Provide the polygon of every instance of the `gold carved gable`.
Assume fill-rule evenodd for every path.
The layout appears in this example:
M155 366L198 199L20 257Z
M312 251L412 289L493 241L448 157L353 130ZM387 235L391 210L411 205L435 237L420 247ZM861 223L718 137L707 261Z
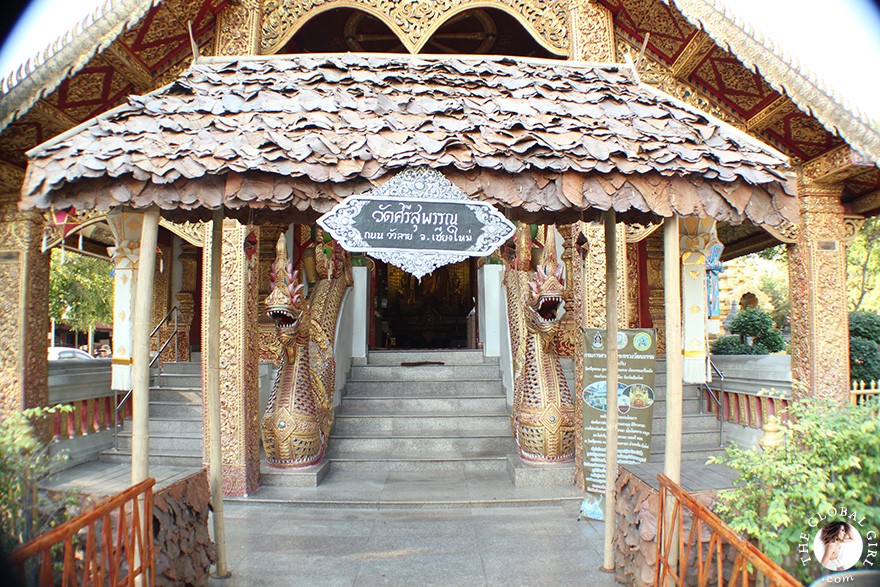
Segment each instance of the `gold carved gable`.
M264 54L277 53L306 21L321 12L335 8L352 8L368 12L383 21L401 40L410 53L417 53L444 22L459 12L473 8L497 8L513 15L547 50L560 55L569 54L567 0L413 0L402 2L395 0L267 0L264 4L263 11L261 48Z

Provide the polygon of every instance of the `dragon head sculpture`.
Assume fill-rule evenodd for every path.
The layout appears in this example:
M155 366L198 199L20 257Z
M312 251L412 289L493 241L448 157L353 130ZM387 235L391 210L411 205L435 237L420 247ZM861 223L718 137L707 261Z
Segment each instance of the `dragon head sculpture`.
M280 342L286 349L294 342L306 308L305 297L303 293L304 285L299 282L299 272L293 270L293 265L288 260L285 238L283 234L279 237L276 247L276 259L270 272L270 283L271 293L266 299L266 314L275 322Z
M564 289L563 266L558 263L556 255L556 233L552 227L548 227L546 234L543 261L536 266L536 272L533 278L528 282L530 293L527 303L528 315L527 326L540 336L545 345L552 344L552 339L557 333L564 310L564 303L563 299Z

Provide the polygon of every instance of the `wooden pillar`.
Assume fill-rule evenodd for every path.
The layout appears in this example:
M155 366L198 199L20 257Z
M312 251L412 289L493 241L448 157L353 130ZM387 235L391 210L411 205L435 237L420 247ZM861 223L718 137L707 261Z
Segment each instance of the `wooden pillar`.
M223 501L223 475L221 441L220 374L221 269L222 265L223 223L223 208L214 211L212 225L210 276L209 284L210 298L208 313L207 398L209 453L209 481L213 511L214 536L217 550L217 558L215 576L226 577L230 575L227 563L225 537L225 523Z
M151 312L155 274L156 246L158 233L159 209L154 207L144 213L141 237L134 311L132 377L132 485L149 478L149 379Z
M134 314L134 306L142 227L144 214L131 211L123 211L116 209L107 214L107 221L114 236L115 246L108 249L112 258L114 267L113 350L111 371L112 375L111 388L124 393L132 389L133 324Z
M682 286L683 380L689 383L705 383L707 379L708 337L708 322L707 269L706 260L713 246L719 243L715 234L715 219L690 217L680 220L681 240L680 244L682 259Z
M792 379L804 385L793 387L792 398L807 396L832 399L843 405L849 399L849 352L848 319L846 303L846 223L841 203L842 185L811 182L801 178L798 182L798 197L800 204L801 220L796 243L789 246L789 286L791 306L791 329Z
M664 474L676 483L680 482L682 430L682 357L681 328L681 277L679 221L677 215L664 220L664 277L666 359L667 369L666 400L666 434Z
M3 342L0 354L0 418L7 414L28 408L48 405L47 364L48 300L49 282L49 255L41 253L41 240L44 223L43 216L34 212L21 212L10 196L10 200L0 199L0 317L0 338Z
M617 337L618 333L617 264L617 238L616 215L613 209L604 214L606 273L606 332L605 337L606 357L606 473L603 570L614 570L614 555L613 540L616 527L615 504L615 489L617 473L617 459L618 405L617 399L618 377L618 354Z

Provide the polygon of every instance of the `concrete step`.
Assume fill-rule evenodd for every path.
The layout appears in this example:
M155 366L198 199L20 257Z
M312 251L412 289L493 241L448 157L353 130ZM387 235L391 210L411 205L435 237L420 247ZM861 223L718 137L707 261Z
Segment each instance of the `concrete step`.
M409 363L429 361L434 362L441 362L447 365L500 365L499 357L484 357L482 350L444 350L440 351L422 350L412 350L410 351L369 351L367 359L368 365L399 366L403 363Z
M156 401L151 399L149 406L149 417L152 421L153 418L174 418L179 417L185 419L202 419L203 409L201 402L197 403L181 403L173 401Z
M202 455L203 439L201 434L185 433L153 433L151 430L149 441L149 450L151 455L165 452L169 450L184 454L195 455ZM118 439L120 450L130 450L132 441L131 432L122 430L119 434Z
M363 472L388 471L404 471L408 472L427 471L495 471L507 474L508 460L507 454L483 453L473 453L465 454L452 452L445 454L433 454L429 456L391 456L381 453L358 451L360 452L349 451L344 454L340 454L331 449L327 457L331 464L332 471L359 471Z
M161 451L153 451L151 448L151 453L149 459L150 466L175 466L197 468L201 468L203 464L201 455L194 455L184 451L165 450ZM99 460L103 462L124 463L131 464L131 450L121 448L118 452L111 449L106 451L102 451L99 455Z
M684 414L682 420L682 428L683 432L692 433L697 433L701 432L718 434L720 429L720 424L718 420L714 415L708 414L691 414L693 415ZM665 434L666 428L666 418L657 418L655 417L652 422L652 434Z
M460 412L464 413L471 412L475 413L508 412L508 407L505 397L501 396L436 396L423 398L375 396L363 397L355 395L344 397L339 414L403 413L427 415L434 413Z
M682 431L682 451L712 451L721 449L721 440L720 433L694 432L690 432ZM665 451L666 439L666 435L652 436L650 454L661 454Z
M155 401L160 402L198 405L202 405L202 394L201 390L194 390L189 388L173 387L151 387L149 394L151 403Z
M389 457L400 456L408 456L431 457L438 454L444 455L453 454L459 455L476 454L505 454L514 447L513 435L503 434L437 435L394 434L386 436L332 435L329 441L337 454L344 455L349 453L364 452L384 454Z
M201 417L185 417L155 418L151 417L149 423L149 428L151 437L156 434L169 434L202 435L203 425ZM130 434L131 430L131 420L126 420L123 426L120 430L120 434L125 433Z
M364 366L352 366L349 381L410 381L415 382L438 381L500 380L500 371L498 365L469 365L465 367L453 365L429 365L409 367L378 365L368 365Z
M151 386L166 388L186 388L196 390L201 390L202 386L202 376L199 374L171 374L164 372L161 374L156 374L151 377Z
M379 413L370 415L338 415L334 421L333 435L347 436L352 435L361 436L376 435L409 434L419 433L435 435L448 434L455 435L470 431L478 432L482 434L512 435L509 415L505 413L465 414L439 414L425 415Z
M171 362L163 362L161 369L162 373L172 375L176 374L201 375L201 362ZM157 371L158 371L158 368L153 368Z
M682 399L682 414L699 414L700 410L700 397L687 396ZM666 399L655 400L654 406L654 417L665 417L666 409Z
M504 396L504 390L500 379L487 379L475 380L466 379L456 380L453 386L449 381L438 380L432 381L349 381L346 385L343 393L346 397L355 395L362 396L409 396L413 397L442 395L491 396Z

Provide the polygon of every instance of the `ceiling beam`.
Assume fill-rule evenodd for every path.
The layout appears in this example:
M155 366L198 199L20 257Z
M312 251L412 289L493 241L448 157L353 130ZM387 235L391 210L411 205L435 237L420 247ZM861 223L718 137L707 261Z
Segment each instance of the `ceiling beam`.
M29 115L42 126L45 138L59 134L76 126L79 122L54 105L44 99L40 99L34 105Z
M761 131L765 129L787 114L797 109L793 102L785 95L781 95L775 100L756 114L747 121L747 128L751 131Z
M819 183L837 183L860 173L873 166L872 162L856 151L844 144L804 163L802 167L803 178Z
M19 197L25 174L24 170L17 166L5 161L0 160L0 184L7 189L16 193L16 200ZM4 189L1 191L7 191Z
M154 78L149 69L125 46L118 41L110 44L100 57L104 61L132 84L137 92L141 94L146 93L154 89Z
M880 210L880 189L863 195L851 202L850 207L854 213L864 216L875 216Z
M674 62L671 67L671 71L676 78L686 80L694 70L695 70L708 54L715 47L715 43L705 32L698 30L691 38Z

